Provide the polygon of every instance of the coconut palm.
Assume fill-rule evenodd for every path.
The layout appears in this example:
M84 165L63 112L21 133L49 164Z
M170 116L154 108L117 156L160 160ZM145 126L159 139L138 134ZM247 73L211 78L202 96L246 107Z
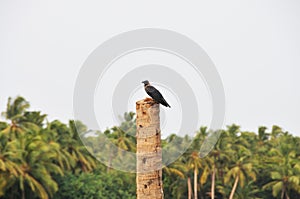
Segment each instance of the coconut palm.
M7 126L7 128L2 131L5 134L9 134L10 138L12 139L17 138L26 132L26 129L35 128L37 127L33 125L28 122L21 122L24 117L24 112L29 108L30 104L22 97L19 96L15 99L9 98L7 104L6 111L2 113L6 120L10 120L11 124Z
M216 176L217 174L217 172L222 179L223 175L223 171L227 168L227 163L231 162L230 161L230 155L234 152L226 147L226 142L223 141L222 136L216 144L214 148L210 153L208 157L206 158L209 166L210 167L211 183L211 189L210 194L212 199L216 198L215 197Z
M251 154L249 150L244 151L243 149L239 151L237 151L237 159L229 169L224 179L225 184L229 183L230 179L234 178L234 183L230 194L229 199L233 199L234 194L237 187L239 185L243 188L248 178L251 178L252 180L256 180L256 174L255 170L253 166L254 165L251 158Z
M9 141L1 131L0 134L0 185L0 197L3 196L8 189L13 186L16 181L17 177L22 174L22 169L21 171L20 164L22 159L21 152L19 149L20 146L18 140Z
M259 188L259 187L255 185L255 181L249 181L246 186L242 187L238 187L236 191L236 193L237 199L264 199L257 196L262 192Z
M48 124L48 129L55 132L55 141L59 143L61 147L60 149L61 151L62 156L62 160L67 168L72 168L73 172L86 171L91 171L91 170L96 167L94 158L91 156L85 147L82 143L79 137L79 133L77 129L77 123L75 126L75 121L69 121L69 127L66 125L57 120L54 121Z
M163 167L163 172L164 176L168 178L171 182L169 188L171 189L166 192L173 192L171 191L175 186L176 188L176 193L172 193L177 197L175 198L182 198L186 190L184 189L186 188L184 182L185 184L184 178L185 180L185 174L187 173L187 169L186 165L182 162L181 158L180 158L168 166ZM169 193L165 193L165 195L167 194Z
M57 145L50 145L42 139L42 136L38 135L34 135L32 136L26 136L24 144L21 166L22 174L18 176L19 183L22 194L22 198L25 198L25 187L27 186L39 197L44 198L48 198L52 196L58 189L57 184L52 177L53 174L58 174L63 175L63 171L54 161L57 156L57 152L53 148L57 147Z
M194 182L194 198L197 199L198 197L198 179L199 169L204 169L205 167L205 163L204 159L200 158L199 153L201 146L201 142L202 144L205 138L208 134L207 129L206 127L201 127L199 131L195 136L192 143L190 148L189 148L185 154L186 158L186 161L185 159L188 168L192 170L193 170ZM188 185L190 179L188 177Z
M299 154L296 153L295 146L293 143L294 139L290 135L286 134L278 139L281 144L275 148L272 148L269 153L269 163L268 167L271 172L270 173L271 181L264 185L262 189L267 189L271 188L273 196L276 197L280 193L282 198L290 199L289 192L293 190L300 194L300 167ZM276 161L276 164L271 164Z
M12 121L13 123L23 117L23 113L30 107L29 101L28 103L23 97L19 96L15 99L13 100L10 96L8 99L6 110L6 111L2 113L5 118Z
M45 114L41 114L41 112L39 111L25 111L23 117L20 118L20 122L23 123L29 123L34 124L40 127L42 127L44 123L45 119L47 115Z

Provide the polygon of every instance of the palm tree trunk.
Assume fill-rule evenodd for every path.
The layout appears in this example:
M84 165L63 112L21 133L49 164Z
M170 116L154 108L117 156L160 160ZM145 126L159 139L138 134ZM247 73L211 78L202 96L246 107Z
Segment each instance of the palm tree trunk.
M285 190L285 186L283 181L283 183L281 195L281 199L284 199Z
M195 166L194 171L194 199L198 199L197 192L197 169Z
M216 169L214 164L213 167L212 177L211 192L211 199L214 199L215 197L215 181Z
M237 176L235 180L234 185L231 192L229 199L233 199L234 194L238 184L239 178L239 176Z
M189 176L187 181L188 187L188 199L192 199L192 190L191 179Z
M25 199L25 190L23 188L22 193L22 199Z
M151 198L152 199L163 199L162 178L162 159L161 138L160 125L159 108L159 104L154 103L153 99L147 98L147 99L136 102L136 109L137 115L136 120L137 132L136 136L137 142L137 150L136 154L137 160L137 174L136 178L137 188L137 199Z
M290 199L290 197L288 195L286 186L284 184L284 189L285 197L286 199Z

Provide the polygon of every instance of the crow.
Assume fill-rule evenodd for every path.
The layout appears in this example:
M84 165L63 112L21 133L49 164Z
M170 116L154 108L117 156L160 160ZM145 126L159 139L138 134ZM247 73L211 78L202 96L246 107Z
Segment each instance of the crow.
M144 83L144 88L147 94L156 102L163 105L163 106L170 107L171 107L166 101L163 97L162 95L155 87L151 86L148 80L146 80L141 83Z

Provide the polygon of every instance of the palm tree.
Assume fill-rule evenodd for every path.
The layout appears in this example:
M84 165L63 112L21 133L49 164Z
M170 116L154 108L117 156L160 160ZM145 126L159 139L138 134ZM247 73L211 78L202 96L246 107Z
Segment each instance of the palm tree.
M54 142L58 142L60 144L61 148L60 147L61 155L60 164L65 164L66 168L71 169L74 173L82 171L92 171L96 166L95 160L89 153L85 147L81 142L79 137L79 133L75 125L75 121L69 121L69 127L57 120L56 120L48 124L48 131L54 132Z
M246 184L248 185L243 187L238 187L236 191L236 194L238 199L247 199L251 198L252 199L263 199L257 196L261 193L261 190L257 187L259 186L255 185L255 181L250 181Z
M256 173L254 167L253 169L253 164L251 161L251 155L250 151L246 151L240 150L242 151L237 151L237 159L233 165L231 167L225 176L224 181L226 183L228 183L232 177L234 179L234 183L230 194L229 199L233 199L234 193L239 183L241 187L243 187L248 177L252 178L252 180L256 180Z
M219 170L220 172L220 177L223 177L223 170L227 167L226 163L230 162L230 156L233 152L233 151L227 148L226 145L227 144L221 137L216 144L214 148L210 153L208 157L205 158L208 163L209 164L206 164L210 166L211 184L211 192L210 194L212 199L216 198L215 197L215 193L216 175Z
M199 156L199 149L197 151L197 148L199 148L200 139L200 133L197 133L195 137L191 146L184 155L186 156L186 160L185 161L189 169L187 170L193 170L194 180L194 197L195 199L198 198L198 171L200 167L201 169L203 165L202 164L201 159ZM190 186L191 180L189 176L188 177L188 182L189 196L190 194L190 190L191 184Z
M9 98L7 104L6 111L1 114L6 118L4 119L11 120L11 124L7 126L7 128L3 130L3 133L10 134L9 136L13 139L18 137L25 133L26 129L26 127L28 128L32 127L35 128L30 123L22 122L21 121L23 117L24 119L24 113L29 106L30 106L28 102L22 97L18 96L17 98L12 101L12 98Z
M6 139L6 145L1 146L1 156L2 162L6 162L5 163L2 168L7 173L1 173L0 175L6 176L10 183L5 183L6 190L13 186L14 186L20 189L22 199L24 199L27 195L32 193L25 194L25 189L30 188L33 193L42 198L47 198L53 195L54 192L58 190L57 184L53 179L51 175L56 174L63 174L61 169L55 162L57 155L56 151L59 145L48 143L44 141L41 135L41 131L30 130L32 131L27 131L16 139ZM5 139L0 139L2 140L1 144L5 143ZM3 138L3 136L11 136L6 134L1 134ZM0 184L4 184L3 180Z
M17 177L22 174L22 171L20 167L20 163L22 159L21 152L19 149L20 146L18 140L9 141L9 140L1 131L0 133L0 185L0 196L3 196L8 189L13 186L16 181Z
M294 149L296 145L293 144L293 140L291 136L286 134L276 139L281 143L278 147L270 149L269 156L269 163L268 168L271 172L270 173L271 181L264 185L262 189L267 189L272 188L272 193L275 198L281 191L281 198L289 199L289 191L292 190L297 191L295 192L300 193L300 167L299 156ZM274 166L274 161L276 163Z
M86 129L86 126L84 125L79 121L70 120L69 123L69 129L72 140L73 145L69 145L69 149L71 153L71 154L75 155L72 157L76 157L79 167L80 165L81 171L92 171L95 167L96 169L96 163L94 157L88 152L87 148L83 145L79 136L80 130L79 128L84 128Z
M42 198L50 198L58 189L57 185L52 176L55 174L63 175L63 167L76 169L77 165L84 171L88 171L95 167L95 163L93 159L79 141L80 140L73 121L70 120L69 127L57 121L47 124L46 128L43 128L44 122L46 115L43 115L39 112L30 112L25 110L29 107L29 103L22 97L18 97L13 101L10 97L7 104L7 110L3 114L7 120L11 120L11 124L7 125L1 122L0 141L0 195L9 189L13 194L15 189L20 189L22 198L28 197L33 198L32 194Z
M111 138L113 143L120 149L122 149L126 151L136 152L134 151L136 150L135 143L135 139L134 141L133 136L130 135L122 129L118 127L113 127L112 130L113 131L110 137ZM122 150L118 150L120 151Z
M186 172L187 174L187 169L186 165L182 162L181 158L180 158L168 166L163 167L163 172L164 176L168 176L166 177L172 181L171 185L170 183L170 188L176 187L176 193L174 193L178 199L183 197L182 196L182 195L185 191L186 190L182 188L185 188L184 184L181 183L184 182L185 176ZM191 189L188 190L190 191L189 195L191 198ZM171 190L170 190L166 192L171 192ZM173 195L172 197L174 197Z
M191 179L189 175L187 180L188 190L188 199L191 199L192 197L192 190Z
M20 118L20 122L23 123L29 123L34 124L40 127L43 127L43 125L47 115L45 114L41 114L41 112L39 111L25 111L23 117Z
M2 113L5 118L10 120L13 122L14 122L23 116L23 114L30 106L29 102L26 101L23 97L19 96L17 98L12 101L12 98L10 97L9 96L7 105L6 109L6 112L4 112Z
M26 193L25 192L27 186L38 196L42 198L48 198L52 196L58 189L57 184L52 177L53 174L58 174L63 175L63 171L55 162L58 155L57 153L59 145L55 144L54 142L50 144L44 140L39 131L32 134L28 134L24 136L22 148L23 151L22 156L22 160L20 168L22 172L18 177L21 193L22 191L22 198L25 198Z

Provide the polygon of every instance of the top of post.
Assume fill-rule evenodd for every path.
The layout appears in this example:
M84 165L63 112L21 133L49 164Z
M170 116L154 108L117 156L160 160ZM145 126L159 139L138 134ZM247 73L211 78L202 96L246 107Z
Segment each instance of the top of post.
M153 104L156 102L151 98L147 98L140 100L136 102L137 105L148 104Z
M136 108L137 110L143 107L143 109L145 108L147 109L152 108L156 109L159 108L159 104L154 100L151 98L145 98L145 99L137 101L136 102Z

